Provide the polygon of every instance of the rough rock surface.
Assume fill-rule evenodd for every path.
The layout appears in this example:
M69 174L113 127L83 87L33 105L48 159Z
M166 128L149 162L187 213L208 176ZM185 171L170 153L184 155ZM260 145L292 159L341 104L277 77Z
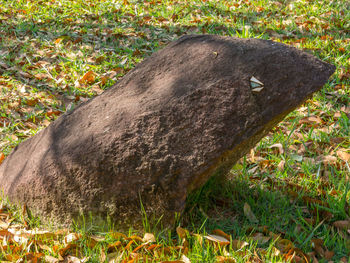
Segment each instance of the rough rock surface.
M91 212L95 215L110 215L124 223L140 220L140 198L148 214L163 215L167 220L172 218L175 212L183 211L187 194L205 183L215 171L225 172L292 110L324 85L335 69L332 65L323 62L308 54L283 44L257 39L242 39L209 35L183 36L138 65L110 89L62 116L36 135L19 145L0 167L0 187L11 200L25 203L34 213L42 216L52 223L66 224L81 213L86 214ZM263 90L253 92L250 80L253 76L264 84Z

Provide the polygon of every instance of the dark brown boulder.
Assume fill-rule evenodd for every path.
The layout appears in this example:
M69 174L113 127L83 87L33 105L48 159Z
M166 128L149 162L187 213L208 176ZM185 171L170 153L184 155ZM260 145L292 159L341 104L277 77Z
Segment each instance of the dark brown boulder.
M335 70L333 66L297 49L276 42L254 39L242 39L209 35L197 35L183 37L157 52L136 67L113 87L62 116L36 135L19 145L0 167L0 187L11 200L27 204L34 213L50 219L51 223L68 223L80 213L86 214L91 212L95 215L110 215L124 223L140 221L140 198L148 214L163 215L167 220L172 218L175 212L182 211L188 194L205 183L215 171L227 172L237 160L245 154L280 121L314 92L320 89Z

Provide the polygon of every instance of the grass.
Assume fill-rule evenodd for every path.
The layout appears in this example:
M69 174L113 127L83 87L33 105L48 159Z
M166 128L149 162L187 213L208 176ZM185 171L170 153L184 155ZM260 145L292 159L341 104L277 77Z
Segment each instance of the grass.
M347 0L333 1L271 1L263 0L221 1L155 1L106 1L2 0L0 7L0 152L7 156L17 144L44 128L61 114L110 87L139 62L181 35L206 33L232 36L271 39L297 47L337 66L337 71L320 92L291 114L257 145L255 149L234 166L224 186L213 179L189 198L187 211L178 223L192 233L182 237L175 232L166 230L155 233L156 243L162 245L162 249L141 248L133 253L137 246L146 243L138 238L130 238L134 233L116 234L117 229L110 221L107 231L90 227L70 229L78 236L71 242L63 242L68 233L54 233L51 239L41 235L42 243L31 241L38 239L38 233L31 235L25 246L9 240L4 227L0 225L0 260L14 261L44 258L40 253L58 258L66 258L70 255L92 262L108 261L114 257L129 263L136 254L146 255L148 262L180 260L183 254L192 262L282 262L289 261L349 262L350 240L349 224L338 222L349 222L349 209L350 87L350 4ZM24 220L32 228L40 227L40 223L27 217L21 210L10 205L3 200L1 223L14 219L8 228L23 229ZM209 233L215 233L216 228L230 234L230 244L224 249L216 243L201 240ZM236 240L241 240L241 246L237 247ZM110 246L119 240L121 245ZM248 206L251 211L243 210Z

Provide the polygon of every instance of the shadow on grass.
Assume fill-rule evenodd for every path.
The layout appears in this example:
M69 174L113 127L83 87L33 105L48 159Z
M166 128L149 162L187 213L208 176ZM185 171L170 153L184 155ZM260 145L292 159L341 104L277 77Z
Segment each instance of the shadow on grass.
M335 251L336 257L346 256L350 244L347 238L339 236L336 232L332 231L332 223L337 218L340 206L345 211L348 207L347 203L342 200L322 200L331 207L326 207L313 203L306 203L303 198L305 194L300 192L298 197L289 195L287 189L274 189L274 185L267 183L263 175L257 182L246 176L232 176L228 181L220 180L214 176L200 189L189 196L186 210L183 216L183 226L186 227L196 233L210 233L215 229L220 229L232 235L232 239L249 239L249 235L254 231L261 231L262 226L280 236L280 238L292 241L295 246L306 252L312 251L311 240L315 238L323 239L327 235L326 244L329 249ZM244 208L245 202L250 206L258 222L252 222L244 212ZM310 217L315 221L310 223Z

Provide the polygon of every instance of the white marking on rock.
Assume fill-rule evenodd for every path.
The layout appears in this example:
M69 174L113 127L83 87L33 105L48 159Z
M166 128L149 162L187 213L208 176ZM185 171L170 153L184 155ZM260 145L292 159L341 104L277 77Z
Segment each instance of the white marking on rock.
M257 92L257 93L261 91L261 90L265 88L263 87L256 87L258 88L253 88L252 90L253 92Z
M254 83L260 85L258 86L263 86L264 84L255 77L253 76L250 78L251 84Z

